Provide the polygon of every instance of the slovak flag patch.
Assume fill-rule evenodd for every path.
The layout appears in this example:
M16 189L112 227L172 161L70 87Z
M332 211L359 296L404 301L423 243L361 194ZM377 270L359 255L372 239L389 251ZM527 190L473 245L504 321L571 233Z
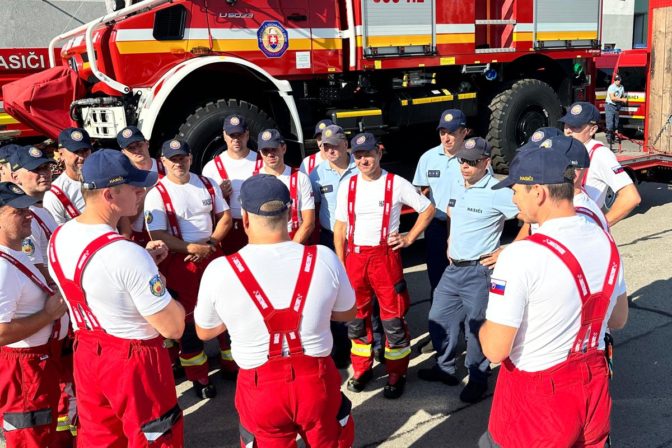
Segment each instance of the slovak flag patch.
M490 293L503 296L505 292L506 285L506 281L492 278L491 281L490 289Z
M613 167L612 170L614 173L615 174L617 175L624 172L624 168L623 167L619 165L620 166Z

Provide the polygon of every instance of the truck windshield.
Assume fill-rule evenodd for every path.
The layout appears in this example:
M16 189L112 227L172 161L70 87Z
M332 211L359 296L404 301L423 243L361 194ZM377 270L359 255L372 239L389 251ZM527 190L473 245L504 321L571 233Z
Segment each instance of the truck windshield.
M608 68L598 68L596 71L596 78L595 83L596 89L601 90L606 90L611 83L613 71L613 68Z

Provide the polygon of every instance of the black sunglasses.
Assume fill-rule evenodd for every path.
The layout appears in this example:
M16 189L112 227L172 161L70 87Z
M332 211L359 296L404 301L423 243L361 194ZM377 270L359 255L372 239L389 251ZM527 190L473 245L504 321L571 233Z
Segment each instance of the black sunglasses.
M480 161L485 160L485 158L482 158L474 161L461 158L458 158L458 162L459 164L463 164L465 163L472 167L476 167Z

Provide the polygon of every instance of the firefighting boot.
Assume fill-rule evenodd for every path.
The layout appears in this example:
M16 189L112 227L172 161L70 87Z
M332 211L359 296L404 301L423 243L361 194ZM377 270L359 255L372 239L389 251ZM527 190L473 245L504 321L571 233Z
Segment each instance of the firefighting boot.
M401 397L404 391L406 382L406 377L392 374L390 374L388 381L386 385L383 390L383 396L388 399L397 399Z
M366 386L373 378L373 374L372 370L368 370L359 377L353 377L349 379L347 385L347 389L352 392L359 392L363 391Z
M209 381L206 385L198 381L193 381L193 389L196 396L200 399L204 399L213 398L217 395L217 391L215 385Z

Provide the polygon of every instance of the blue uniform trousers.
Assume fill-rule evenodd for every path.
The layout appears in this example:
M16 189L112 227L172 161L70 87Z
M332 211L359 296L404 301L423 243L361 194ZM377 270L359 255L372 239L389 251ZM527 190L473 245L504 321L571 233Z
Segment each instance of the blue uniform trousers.
M431 289L430 294L430 299L433 298L433 294L448 264L447 251L448 229L448 222L438 219L433 219L425 230L424 235L426 247L426 253L427 271Z
M456 350L462 322L464 322L467 345L467 353L465 363L470 375L470 381L486 382L489 363L482 351L478 336L479 329L484 321L488 301L491 270L479 263L474 265L457 267L453 263L446 268L434 293L434 299L429 314L429 332L434 347L437 351L436 357L438 367L444 372L455 375L456 371Z
M613 138L614 132L618 131L619 123L619 109L617 106L609 104L605 104L605 120L606 128L608 135Z

